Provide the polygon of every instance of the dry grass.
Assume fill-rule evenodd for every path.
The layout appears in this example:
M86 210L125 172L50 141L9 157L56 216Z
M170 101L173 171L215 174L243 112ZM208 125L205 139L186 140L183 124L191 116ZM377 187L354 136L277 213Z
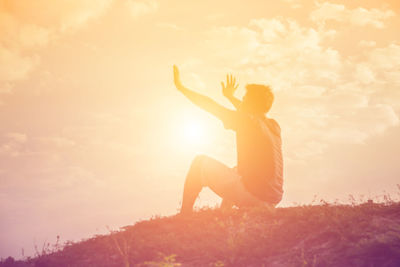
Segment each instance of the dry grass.
M192 217L181 217L177 216L158 218L139 222L132 226L128 226L117 232L112 232L108 235L94 237L88 240L73 244L68 244L62 249L47 252L34 258L19 262L1 261L0 266L136 266L400 266L400 203L390 198L381 203L366 202L362 203L355 201L349 205L321 202L317 205L309 205L276 209L275 213L259 208L236 210L204 209L197 212Z

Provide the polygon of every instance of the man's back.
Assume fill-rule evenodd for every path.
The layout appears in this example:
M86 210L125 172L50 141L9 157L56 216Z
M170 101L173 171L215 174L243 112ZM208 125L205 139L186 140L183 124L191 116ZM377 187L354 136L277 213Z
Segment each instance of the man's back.
M262 200L272 203L277 203L281 200L283 192L283 165L281 145L281 131L279 125L275 120L266 118L265 116L259 116L249 113L243 112L239 110L236 114L237 121L233 130L236 130L238 171L242 178L243 183L250 193Z

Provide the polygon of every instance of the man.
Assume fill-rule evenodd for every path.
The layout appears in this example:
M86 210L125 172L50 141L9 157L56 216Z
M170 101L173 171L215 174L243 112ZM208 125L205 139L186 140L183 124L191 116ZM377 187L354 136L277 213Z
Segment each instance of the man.
M234 97L234 93L238 86L234 77L228 75L226 85L222 82L222 93L235 106L236 110L231 110L224 107L207 97L190 90L182 85L178 68L173 66L175 87L194 104L216 116L224 123L225 128L234 130L236 134L237 152L237 168L230 168L216 160L204 155L196 156L192 163L185 182L181 210L181 214L191 213L196 199L202 188L207 186L223 199L221 207L230 207L234 205L241 207L264 205L275 207L281 200L283 192L283 168L280 127L276 121L265 116L271 107L274 97L269 87L264 85L250 84L246 86L246 93L242 101Z

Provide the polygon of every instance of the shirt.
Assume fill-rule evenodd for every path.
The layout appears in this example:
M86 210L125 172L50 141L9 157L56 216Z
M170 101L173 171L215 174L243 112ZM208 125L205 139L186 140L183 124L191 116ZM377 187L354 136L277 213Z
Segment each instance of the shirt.
M283 164L282 153L281 130L279 124L273 119L268 118L263 115L257 115L240 110L227 112L222 118L225 128L234 130L236 132L237 154L237 168L239 173L242 177L242 181L245 187L251 194L264 201L275 204L279 203L282 198L283 192Z

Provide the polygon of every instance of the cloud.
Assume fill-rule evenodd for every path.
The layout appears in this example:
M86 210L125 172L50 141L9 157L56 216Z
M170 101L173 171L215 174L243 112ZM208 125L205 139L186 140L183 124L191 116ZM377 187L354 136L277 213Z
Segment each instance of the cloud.
M338 73L342 67L341 55L335 50L329 47L325 48L322 43L327 36L325 31L319 31L315 29L302 27L296 21L277 18L272 19L255 19L250 21L247 27L225 27L215 28L207 33L210 50L214 51L217 66L232 66L239 69L252 79L257 79L253 82L267 82L278 90L298 85L303 86L312 81L314 86L322 80L336 81Z
M18 143L25 143L27 140L27 135L25 134L13 132L11 133L6 134L6 138L7 137L12 140Z
M363 85L363 91L374 97L373 101L381 101L386 99L387 103L391 102L391 106L400 107L400 99L397 92L400 92L400 44L393 42L384 47L368 48L365 51L365 57L361 60L354 62L352 66L355 67L352 78Z
M156 26L162 28L169 29L177 31L182 30L182 28L178 26L177 25L172 23L160 22L161 23L157 23Z
M102 184L102 180L96 178L93 172L86 169L82 167L74 165L70 166L59 166L46 168L39 171L35 174L44 178L35 180L39 183L41 188L46 188L51 190L48 191L54 192L61 189L63 190L70 189L75 191L78 190L82 190L83 193L85 188L94 187ZM57 177L57 179L53 178Z
M368 51L368 57L360 63L368 68L368 75L373 75L374 79L365 89L369 91L371 96L371 101L377 104L384 104L392 106L398 114L400 111L400 45L397 43L392 43L384 47L375 48ZM356 74L355 78L358 78Z
M314 98L315 97L320 97L326 92L326 88L321 86L307 85L303 85L305 86L301 86L297 87L297 90L293 93L302 97Z
M245 63L251 60L247 57L252 54L255 48L258 46L259 42L257 39L257 33L252 29L244 27L239 27L231 26L229 27L215 27L206 33L206 44L210 51L212 51L212 55L216 57L217 61L227 59L231 63L235 65Z
M61 14L63 14L62 18L60 22L60 31L74 30L78 29L84 25L90 20L97 17L101 16L108 8L111 4L112 0L77 0L72 1L68 0L63 1L68 4L68 11Z
M102 14L110 4L112 0L65 0L55 1L51 0L23 1L0 0L0 60L2 63L0 66L0 88L5 86L12 87L13 83L25 79L30 72L38 66L40 62L40 58L39 54L42 48L51 42L60 38L64 32L69 31L76 30L81 27L91 19Z
M360 46L363 47L374 47L376 46L376 42L374 41L361 40L359 43Z
M375 105L369 105L362 108L354 109L348 109L344 110L338 114L339 118L335 123L334 127L328 131L326 135L322 135L324 140L327 142L337 144L363 144L371 136L381 134L390 127L398 126L399 122L399 119L394 111L392 106L388 105L379 104ZM350 112L350 115L345 115L346 112ZM339 119L341 118L347 118L345 119Z
M374 67L383 71L399 71L400 63L400 44L396 43L392 43L385 47L383 47L377 48L371 51L369 57L368 62L369 60L370 64L376 66Z
M155 13L158 10L159 6L158 2L154 0L127 0L126 3L132 16L136 18L137 17L143 16L149 14Z
M22 133L12 132L4 134L5 139L1 140L0 149L0 156L11 157L16 157L20 156L23 152L25 143L26 143L27 139L27 135Z
M43 144L47 144L57 148L58 149L62 148L66 148L74 146L76 144L75 141L72 140L68 138L60 137L54 136L56 137L52 137L40 138L39 139Z
M356 65L355 76L355 78L359 81L364 84L369 84L375 81L375 75L374 73L368 65L360 63Z
M91 19L99 16L105 12L112 2L112 0L61 0L55 1L47 0L27 1L15 0L17 1L7 0L1 0L6 3L3 11L14 18L17 26L22 27L33 25L35 27L43 28L52 32L71 30L79 28L85 24Z
M206 20L211 21L217 21L221 19L226 16L226 14L220 13L215 13L211 14L207 14L205 17Z
M312 21L322 24L330 20L351 24L357 26L371 26L377 28L384 28L385 26L384 21L396 15L392 10L383 10L374 8L372 9L359 8L353 9L348 9L343 5L326 2L323 3L317 3L317 8L311 12L310 17Z
M188 86L192 88L200 89L204 90L206 87L205 83L203 81L199 75L195 73L189 73L186 75L187 77L185 80L185 84L186 82Z
M286 139L285 150L294 152L289 155L293 161L320 155L330 147L348 144L363 144L372 136L381 134L391 127L399 126L399 118L396 109L400 109L400 46L394 42L385 47L376 48L369 46L360 51L361 57L347 57L329 43L336 36L323 28L306 27L291 19L274 18L250 20L246 27L215 27L207 33L207 43L212 55L207 64L214 65L218 69L224 69L228 66L232 66L233 72L241 73L241 80L270 84L275 91L277 102L271 110L271 115L277 118L289 136Z
M4 47L0 47L0 60L2 63L0 66L0 83L4 82L4 84L2 83L2 87L6 87L10 89L10 83L19 80L24 79L29 72L39 63L39 59L36 55L30 56L23 56L20 51L10 50Z
M295 9L300 8L302 7L301 2L301 0L282 0L285 2L289 4L291 8Z

